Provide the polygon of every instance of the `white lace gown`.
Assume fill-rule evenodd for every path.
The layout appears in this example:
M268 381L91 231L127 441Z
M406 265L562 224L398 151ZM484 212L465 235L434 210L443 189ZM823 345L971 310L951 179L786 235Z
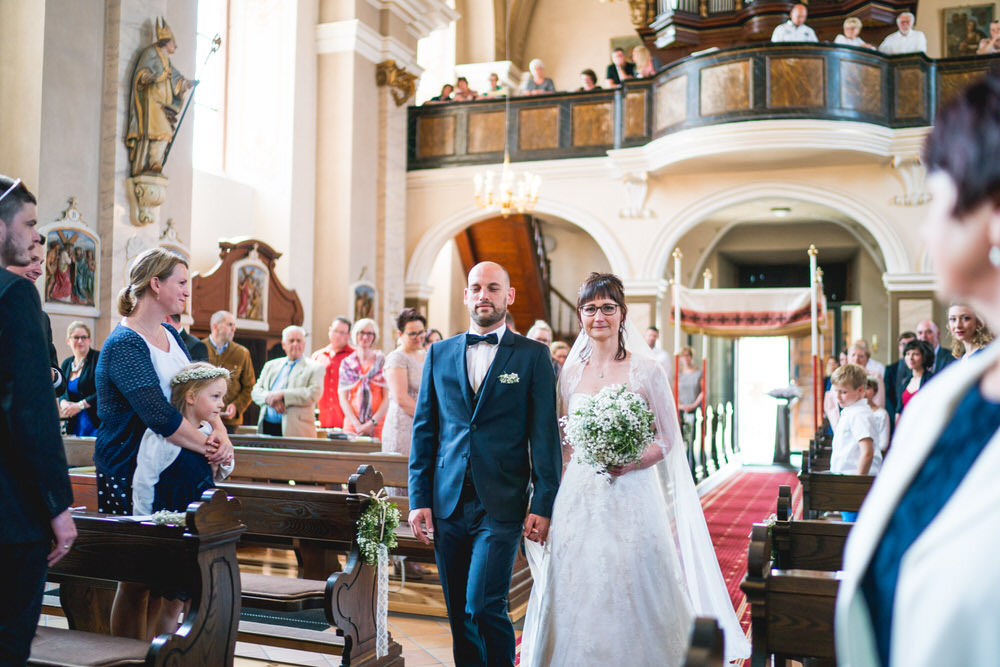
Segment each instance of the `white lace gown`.
M662 479L664 462L623 475L611 483L574 457L568 464L554 504L548 542L544 549L531 542L525 542L535 581L528 608L522 642L522 663L525 667L608 665L667 667L681 664L687 646L694 613L668 520L666 489ZM569 413L573 412L586 395L575 393L569 399Z

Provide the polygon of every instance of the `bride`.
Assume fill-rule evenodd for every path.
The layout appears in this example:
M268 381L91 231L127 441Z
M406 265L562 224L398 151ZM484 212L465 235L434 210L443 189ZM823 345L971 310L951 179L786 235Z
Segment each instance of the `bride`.
M748 657L751 649L736 617L717 562L698 498L686 464L676 410L665 371L653 358L635 326L628 320L622 282L612 274L592 273L579 289L578 310L582 330L567 359L560 380L560 411L563 416L578 408L582 401L608 385L623 385L643 397L656 418L657 439L647 447L639 462L613 470L614 484L574 457L570 447L564 447L565 470L552 513L548 542L543 547L533 542L524 543L534 580L523 631L521 664L527 667L620 664L640 666L681 665L694 616L716 617L725 633L727 660Z

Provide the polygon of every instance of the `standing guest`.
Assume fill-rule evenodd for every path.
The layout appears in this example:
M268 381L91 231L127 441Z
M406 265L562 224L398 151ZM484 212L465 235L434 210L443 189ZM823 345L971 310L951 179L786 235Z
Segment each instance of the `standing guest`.
M39 233L32 228L31 232L33 240L29 253L29 262L24 265L9 265L5 268L12 273L26 278L34 284L43 273L44 249L44 241ZM56 394L60 395L65 389L65 379L61 372L56 349L53 343L50 318L46 312L41 311L41 319L50 362L52 382Z
M286 356L270 360L263 367L260 375L251 392L251 399L261 407L258 423L258 432L265 435L291 437L316 437L316 431L314 414L316 401L323 395L323 366L304 357L305 347L305 331L301 326L291 325L283 328L281 344Z
M570 350L569 345L563 341L555 341L550 346L550 354L555 375L558 377L567 358Z
M530 61L529 66L530 75L521 90L521 95L536 95L552 93L556 92L553 80L546 77L544 72L545 66L541 59L536 58Z
M179 255L162 248L153 248L143 252L134 260L126 287L119 294L118 311L123 318L104 342L97 366L96 377L99 423L94 456L97 476L98 512L109 514L132 515L132 483L139 444L147 428L166 438L168 442L207 457L210 464L232 460L233 450L221 419L212 420L213 432L207 436L185 420L169 402L170 378L190 362L178 333L164 321L169 314L183 312L189 295L187 263ZM147 629L154 633L163 629L169 619L162 613L159 599L148 600L148 589L131 584L120 583L111 614L111 631L114 635L142 639L147 638Z
M597 75L593 70L588 68L581 71L580 78L581 76L581 87L577 90L580 92L587 92L603 89L597 85Z
M431 344L444 340L441 332L436 329L430 329L425 336L424 347L429 348Z
M906 345L917 338L915 333L911 331L905 331L898 336L897 341L899 359L887 366L883 374L883 384L886 394L885 408L889 416L890 433L894 432L896 417L896 407L899 399L898 388L900 376L908 372L905 362L904 353Z
M452 93L455 87L446 82L443 86L439 95L431 98L427 103L430 104L450 102Z
M499 77L496 73L490 73L489 78L489 85L487 90L482 93L482 97L503 97L507 95L507 90L504 86L500 86Z
M64 360L61 367L62 374L66 379L66 389L59 402L60 417L68 420L66 433L81 437L96 437L99 420L97 407L96 370L100 353L91 347L92 341L90 328L81 321L74 321L68 326L66 342L73 351L73 355Z
M865 339L858 339L853 345L864 350L867 361L864 367L871 374L875 374L881 377L885 371L885 366L876 360L871 355L871 349Z
M612 50L611 57L612 62L607 66L606 73L606 87L611 88L619 87L623 81L635 78L635 69L633 64L627 61L624 49L617 47Z
M994 593L1000 589L1000 531L1000 501L997 482L1000 416L1000 345L993 344L927 385L914 398L896 433L897 447L865 499L860 516L847 541L839 584L834 635L839 665L993 665L1000 654L1000 609ZM923 234L935 271L942 296L968 303L993 330L1000 326L1000 238L997 233L997 203L1000 199L1000 78L993 74L977 80L938 112L921 159L928 171L927 187L932 197Z
M885 37L878 49L888 55L911 53L926 53L927 47L926 37L923 32L913 29L915 19L913 14L909 12L903 12L897 16L896 23L899 30Z
M553 343L553 332L549 324L543 320L536 320L527 332L526 337L532 340L542 343L548 347Z
M638 45L632 49L632 58L634 65L634 74L635 78L648 78L654 76L658 68L658 62L651 54L648 48L643 45Z
M991 21L989 28L990 32L990 36L981 40L977 49L976 53L982 55L1000 52L1000 20Z
M0 357L0 513L0 588L3 592L0 607L0 665L26 665L39 617L47 569L69 553L77 534L69 509L73 499L59 427L43 330L39 297L33 286L10 271L0 271L0 347L4 352ZM0 267L28 266L37 222L36 199L19 180L0 176Z
M189 333L181 326L181 318L180 314L175 313L168 316L167 323L174 327L178 332L188 351L188 355L192 361L197 361L208 362L209 356L206 344Z
M777 26L772 33L771 42L775 43L782 42L817 42L818 40L816 35L812 28L808 27L805 23L807 16L807 7L803 4L795 4L792 8L789 14L789 19L785 22Z
M904 349L904 359L907 371L899 376L897 387L896 421L898 422L903 411L911 399L933 374L934 354L927 341L917 340L907 344Z
M950 351L944 348L940 344L940 331L936 323L931 320L925 320L918 323L916 330L916 335L917 339L927 342L933 351L934 359L934 373L940 372L944 367L953 362L955 358Z
M386 383L383 374L385 358L382 352L374 347L378 337L378 326L372 319L364 318L355 323L351 330L352 342L357 349L341 363L338 395L345 418L344 431L381 439L384 418L389 406L385 398Z
M668 353L657 345L659 338L659 331L657 327L651 325L646 329L645 336L646 343L650 347L653 358L663 366L672 385L674 380L671 357Z
M860 38L860 33L863 23L856 17L848 17L843 24L843 33L835 37L834 43L840 45L851 45L871 49L876 48Z
M225 406L221 414L222 421L228 433L233 433L242 422L244 412L252 402L251 393L256 381L251 355L248 349L235 341L236 321L232 313L221 309L210 317L210 336L203 340L208 352L208 363L226 369L229 373L228 388L224 398Z
M865 399L868 376L862 366L850 363L837 369L831 379L833 388L842 411L834 433L829 472L856 475L876 475L881 467L881 451L875 447L876 430L873 412ZM858 514L854 512L840 512L844 521L854 522Z
M457 87L452 97L452 101L471 101L479 98L479 94L470 88L466 77L459 77L456 82Z
M874 376L869 375L866 384L866 390L865 397L873 414L875 429L875 437L874 441L875 447L883 454L883 460L889 446L890 438L890 432L889 417L888 413L885 409L874 404L873 399L878 389L878 383Z
M426 318L413 308L405 308L396 319L398 337L403 342L386 356L383 372L389 394L387 411L381 436L382 451L409 456L413 417L420 384L425 355L423 344L426 328ZM405 489L389 487L392 494L405 493Z
M702 372L700 368L696 367L693 361L694 349L690 346L684 346L681 350L679 355L680 371L678 382L678 408L686 424L693 425L695 421L695 413L702 403L704 396L702 385Z
M994 338L982 319L978 317L969 306L962 304L951 304L948 313L949 330L953 338L952 355L958 360L964 360L987 346Z
M826 417L829 424L828 434L832 434L839 420L840 410L835 393L832 389L832 375L840 366L836 357L830 356L827 360L825 368L823 405L823 412Z
M868 365L871 360L867 343L863 340L858 340L849 348L847 357L849 364L855 364L860 366L866 370L866 372L871 372ZM874 399L874 403L879 406L884 406L885 402L885 390L882 381L881 374L878 378L879 389ZM884 368L880 363L878 367Z
M320 426L326 428L343 428L344 416L339 399L339 377L340 367L344 359L354 352L354 348L349 345L351 321L343 316L336 316L328 330L329 344L312 354L312 360L325 368L324 376L323 393L318 402Z

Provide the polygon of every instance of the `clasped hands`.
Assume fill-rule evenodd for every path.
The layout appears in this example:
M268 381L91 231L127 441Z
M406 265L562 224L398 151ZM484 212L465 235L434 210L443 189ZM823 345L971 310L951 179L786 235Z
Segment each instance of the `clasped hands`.
M234 452L231 442L222 440L219 436L214 433L207 436L205 443L205 456L210 464L218 465L230 463L233 459Z
M283 391L277 390L268 393L265 398L265 404L279 414L283 414L286 412L286 408Z
M81 402L72 402L61 400L59 405L60 411L60 416L63 418L71 418L75 416L84 409Z

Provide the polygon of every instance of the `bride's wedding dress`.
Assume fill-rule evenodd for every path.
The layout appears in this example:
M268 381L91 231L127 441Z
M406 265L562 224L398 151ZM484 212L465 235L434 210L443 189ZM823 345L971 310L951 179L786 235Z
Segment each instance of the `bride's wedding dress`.
M657 417L658 444L664 449L665 458L652 466L617 477L612 485L574 455L566 467L553 509L546 547L524 542L534 581L523 630L521 663L524 667L614 665L667 667L682 664L694 616L715 616L725 631L727 659L750 656L749 644L733 611L682 450L679 428L665 373L655 361L639 354L631 358L628 389L644 397ZM567 360L569 374L562 379L562 399L571 414L588 395L573 392L588 358L583 356L575 375Z

